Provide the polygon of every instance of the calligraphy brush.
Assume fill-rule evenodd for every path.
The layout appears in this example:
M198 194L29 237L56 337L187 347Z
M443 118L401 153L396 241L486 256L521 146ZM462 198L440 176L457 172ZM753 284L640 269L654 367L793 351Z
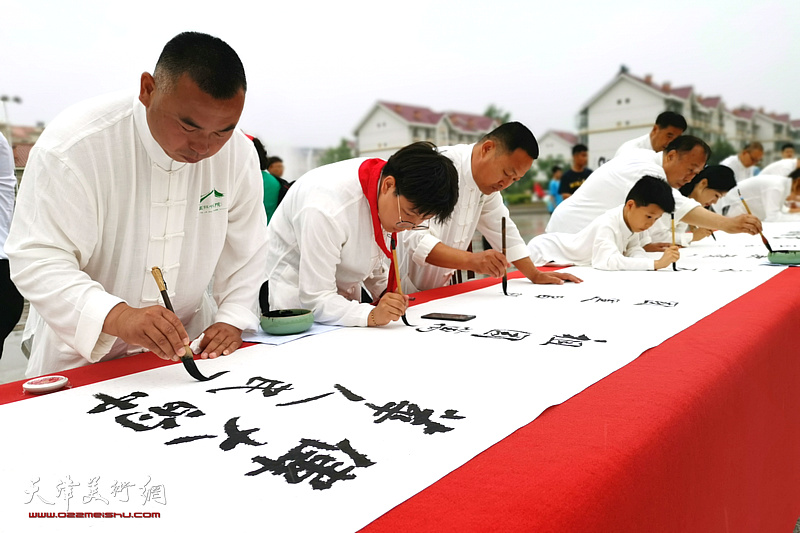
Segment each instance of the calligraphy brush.
M391 249L394 268L397 286L397 289L402 297L403 293L401 285L399 268L396 249L396 241L393 235L390 240ZM408 326L413 327L408 321L405 313L404 312L401 318L404 324Z
M675 229L674 212L672 212L671 215L671 224L672 242L672 246L675 246L676 242L675 237ZM676 262L673 262L672 265L674 271L678 271L676 264Z
M181 356L181 360L184 366L190 375L199 381L206 381L214 379L227 372L227 371L220 372L208 377L205 376L199 371L193 358L193 352L188 343L184 346L186 351L185 356ZM169 298L167 288L161 271L159 267L152 267L151 272L157 284L167 309L174 313L173 307Z
M753 215L743 196L739 188L737 186L737 192L748 214ZM768 241L761 231L758 232L761 237L762 241L770 253L774 252L773 251Z
M716 213L716 212L712 207L711 205L707 206L704 208L712 213ZM712 230L711 236L714 241L716 241L717 240Z
M501 224L502 246L502 252L504 259L506 254L506 217L502 217ZM505 270L502 279L502 287L504 295L508 296L507 287L508 283L507 270Z

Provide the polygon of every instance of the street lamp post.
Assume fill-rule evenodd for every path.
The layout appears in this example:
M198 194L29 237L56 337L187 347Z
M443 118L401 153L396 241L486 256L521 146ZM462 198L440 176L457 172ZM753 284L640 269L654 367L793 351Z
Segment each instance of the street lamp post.
M7 104L9 101L18 104L22 104L22 99L18 96L0 95L0 100L3 104L3 108L5 123L5 135L8 142L10 146L12 145L11 132L11 122L8 113L7 108Z

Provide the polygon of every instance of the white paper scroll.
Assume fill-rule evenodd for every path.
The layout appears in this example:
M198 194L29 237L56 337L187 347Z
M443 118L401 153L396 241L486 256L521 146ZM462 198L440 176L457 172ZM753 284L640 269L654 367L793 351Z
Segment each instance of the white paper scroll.
M406 315L415 328L396 323L384 328L345 328L278 346L258 345L219 359L197 362L203 373L230 371L216 380L201 383L191 379L178 364L1 407L0 522L8 531L214 531L231 530L351 532L364 526L538 416L545 408L564 401L782 270L748 256L762 251L759 237L717 237L725 243L692 245L678 265L698 270L643 272L603 272L584 267L569 270L585 280L583 284L534 285L524 280L510 280L508 290L520 296L504 297L500 285L412 307ZM470 322L437 322L419 318L429 312L475 314ZM720 249L735 256L704 260L699 255L722 255ZM30 518L29 513L53 513L53 518ZM66 518L68 513L84 513L83 518Z

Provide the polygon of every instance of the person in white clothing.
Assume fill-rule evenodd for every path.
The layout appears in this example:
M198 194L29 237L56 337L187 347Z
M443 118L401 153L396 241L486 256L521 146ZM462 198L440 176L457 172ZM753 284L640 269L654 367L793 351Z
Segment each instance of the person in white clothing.
M0 306L0 357L2 357L4 341L20 320L25 301L11 280L10 275L8 258L4 251L4 247L12 219L15 201L15 194L17 183L14 170L14 159L11 147L4 135L0 132L0 302L3 302Z
M719 164L732 168L736 177L737 183L739 183L754 176L754 167L759 164L764 154L764 150L763 146L760 142L754 141L745 146L739 153L730 156L722 160Z
M500 191L517 181L528 171L539 152L537 142L528 128L518 122L509 122L488 133L478 143L440 148L441 153L453 161L459 175L459 199L451 219L444 223L433 221L426 231L402 233L399 240L400 266L403 285L409 292L432 289L450 284L454 270L468 270L500 278L511 263L533 283L548 284L562 284L564 280L576 282L581 280L570 274L541 272L531 263L526 246L503 201ZM493 249L480 252L468 252L476 228L487 240ZM502 247L501 227L504 216L507 223L507 243L505 256L501 253Z
M795 216L787 217L786 213L795 213L800 211L797 205L800 194L800 168L791 173L788 177L772 175L762 173L740 184L725 198L719 203L718 208L722 214L729 217L738 216L746 211L742 198L744 199L753 215L764 221L772 222L786 220L796 220ZM796 204L793 208L791 204Z
M643 149L652 150L656 152L661 152L668 146L671 141L683 134L687 127L686 121L682 115L671 111L664 111L657 116L656 121L652 129L649 133L626 142L621 145L615 154L616 157L632 149Z
M745 215L735 218L728 218L708 211L695 201L680 194L677 189L692 180L703 168L710 152L708 145L699 138L685 135L677 138L662 152L657 153L645 150L633 150L609 161L594 173L576 193L556 208L546 228L546 232L577 233L606 211L622 203L630 187L644 175L656 176L666 180L673 189L676 204L675 221L682 220L690 225L712 229L720 229L729 233L747 232L755 235L761 228L760 221L756 217ZM662 251L670 246L670 242L652 242L647 246L646 251Z
M785 158L767 165L761 172L760 174L771 175L786 176L788 177L792 172L800 167L800 158Z
M261 200L262 188L256 152L247 137L236 127L245 101L246 81L243 65L234 50L219 38L189 31L175 37L165 45L152 74L142 73L138 98L128 94L95 98L67 109L49 125L31 151L18 199L18 205L6 247L10 260L12 278L32 306L25 335L30 342L29 376L71 368L148 350L167 360L178 360L190 338L203 333L202 358L233 353L241 344L241 331L258 327L257 293L263 278L263 259L266 253L266 218ZM159 290L150 272L153 266L162 268L175 314L159 304ZM206 292L212 279L213 301Z
M694 177L692 181L682 186L679 190L682 195L698 202L701 206L714 212L712 207L727 194L730 190L736 186L736 181L732 169L721 165L713 165L705 168ZM677 221L675 225L676 242L681 246L688 246L693 242L697 242L711 235L713 231L709 229L691 226L682 221ZM652 241L664 241L671 240L671 221L663 217L649 231Z
M380 159L352 159L320 167L307 173L295 182L275 212L268 227L268 248L266 266L269 310L304 308L312 310L316 322L347 326L382 326L400 318L406 310L408 297L397 292L394 264L387 267L387 259L392 259L391 242L398 232L417 228L430 219L445 221L451 214L458 198L458 176L453 164L430 143L419 142L400 149L385 162ZM361 302L362 283L373 298L375 306ZM402 291L409 292L405 285L401 284Z
M644 175L629 191L624 205L613 208L598 217L588 226L576 234L560 233L547 233L536 236L527 244L535 265L540 266L550 263L563 264L567 263L579 266L589 266L602 270L656 270L666 267L678 260L680 256L677 245L668 247L658 260L649 258L643 247L649 240L646 231L666 213L674 211L675 203L671 188L663 179Z

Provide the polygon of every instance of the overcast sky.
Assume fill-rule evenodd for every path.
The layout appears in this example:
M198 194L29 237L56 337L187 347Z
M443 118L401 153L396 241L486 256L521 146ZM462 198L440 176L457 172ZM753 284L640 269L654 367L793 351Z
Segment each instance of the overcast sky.
M662 2L642 0L572 1L568 0L348 1L231 1L139 0L132 2L61 0L12 0L0 8L0 95L19 96L24 102L7 106L12 124L48 123L64 108L87 97L116 90L138 91L140 73L152 70L163 45L178 32L189 30L206 32L224 39L238 52L245 66L249 86L241 127L272 145L329 147L343 137L352 138L354 129L378 99L430 107L436 111L454 110L481 114L491 102L510 113L539 136L549 129L575 130L575 117L581 106L616 75L622 63L635 75L652 74L655 82L670 81L673 87L691 85L704 96L720 95L729 108L745 104L800 118L800 40L794 32L800 17L799 0L677 0Z

